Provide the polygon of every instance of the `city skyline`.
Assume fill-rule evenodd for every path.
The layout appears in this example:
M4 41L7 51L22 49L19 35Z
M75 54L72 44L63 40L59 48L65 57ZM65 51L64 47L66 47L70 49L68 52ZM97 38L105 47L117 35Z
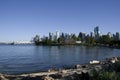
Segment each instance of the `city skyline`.
M89 36L90 37L95 38L93 39L97 40L101 37L105 36L109 36L109 38L113 38L119 40L120 40L120 33L118 32L115 33L107 32L107 34L102 34L102 31L100 31L99 26L95 26L97 27L94 27L93 31L94 29L93 33L92 30L90 33L80 32L77 34L71 32L71 33L62 32L56 31L55 33L53 32L49 32L49 35L40 35L38 34L32 39L35 40L33 39L37 40L43 41L41 40L45 41L44 40L48 39L52 41L57 41L59 38L64 36L64 38L70 37L68 38L70 39L73 35L76 36L78 39L78 37L81 38L82 38L83 35L84 38ZM36 39L35 38L36 36Z
M0 29L0 41L11 41L16 40L14 41L25 40L29 40L37 34L42 35L49 35L49 32L54 32L58 30L62 32L69 33L74 33L78 35L80 31L81 32L84 32L88 34L90 34L91 31L95 31L92 29L98 25L103 34L107 34L109 32L114 33L119 32L120 34L120 21L120 9L119 11L120 5L119 6L120 2L119 0L105 0L107 1L101 0L98 1L94 0L89 1L87 0L60 0L58 1L54 0L48 1L50 0L35 0L37 1L31 0L10 0L12 1L6 0L1 0L0 3Z

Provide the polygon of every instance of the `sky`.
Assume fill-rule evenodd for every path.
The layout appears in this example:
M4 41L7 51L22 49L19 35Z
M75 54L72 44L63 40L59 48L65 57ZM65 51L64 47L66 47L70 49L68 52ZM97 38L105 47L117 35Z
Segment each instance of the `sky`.
M0 0L0 41L13 41L26 40L30 40L37 34L41 36L41 37L44 35L48 36L49 32L53 32L54 34L57 30L58 31L66 33L76 33L77 36L80 32L85 32L89 34L90 32L94 30L94 27L99 26L100 30L103 34L107 34L107 32L116 33L116 32L120 32L120 0Z

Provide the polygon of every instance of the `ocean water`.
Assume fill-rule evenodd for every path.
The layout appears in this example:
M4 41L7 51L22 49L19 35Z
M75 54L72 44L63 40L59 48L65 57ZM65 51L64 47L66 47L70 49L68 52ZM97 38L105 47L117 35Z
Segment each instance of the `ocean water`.
M0 45L0 73L11 74L18 74L27 73L43 71L47 71L49 69L53 68L57 68L72 67L76 65L77 64L82 64L89 63L90 60L103 60L103 59L115 56L120 56L120 49L115 49L104 47L95 47L77 46L44 46L26 45Z

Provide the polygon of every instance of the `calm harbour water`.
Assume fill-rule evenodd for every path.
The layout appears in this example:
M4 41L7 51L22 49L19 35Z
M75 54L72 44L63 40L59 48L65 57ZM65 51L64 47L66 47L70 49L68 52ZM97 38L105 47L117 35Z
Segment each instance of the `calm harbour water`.
M103 47L95 47L77 46L43 46L25 45L0 45L0 73L15 74L27 73L34 72L45 71L51 68L56 68L71 67L77 64L80 64L89 63L90 60L103 60L103 59L115 56L120 56L120 49L114 49Z

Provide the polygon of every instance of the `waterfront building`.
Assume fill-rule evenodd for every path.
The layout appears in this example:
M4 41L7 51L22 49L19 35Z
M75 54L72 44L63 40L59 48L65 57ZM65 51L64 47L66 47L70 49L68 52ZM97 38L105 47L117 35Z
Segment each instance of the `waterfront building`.
M65 34L62 32L60 36L61 38L65 38Z
M120 36L119 32L116 32L116 40L120 40Z
M100 35L99 27L98 26L94 28L95 39L98 40Z
M52 40L52 32L49 32L49 39Z
M70 35L67 33L65 33L65 39L70 39Z
M60 36L60 32L58 31L56 31L56 38L57 40Z
M116 34L113 34L113 39L116 40Z
M51 41L55 41L54 40L55 36L54 38L54 33L50 32L49 33L49 38Z
M80 39L81 37L82 43L85 39L86 35L86 33L80 32L78 36Z
M90 32L90 37L95 37L95 36L94 32Z

